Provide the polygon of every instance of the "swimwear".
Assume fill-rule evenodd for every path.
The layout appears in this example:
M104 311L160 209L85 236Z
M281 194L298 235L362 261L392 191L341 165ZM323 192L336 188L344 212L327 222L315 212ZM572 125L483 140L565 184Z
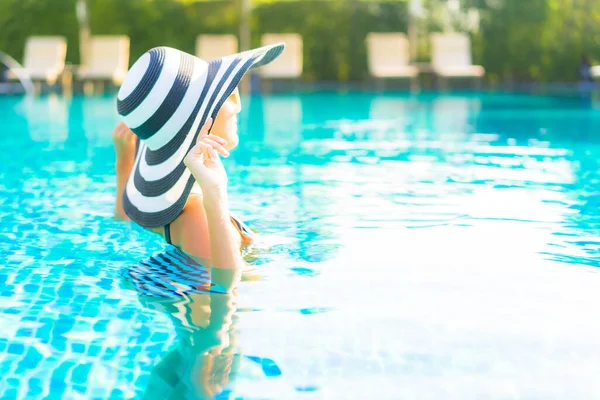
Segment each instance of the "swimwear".
M250 242L254 240L255 235L253 231L245 224L240 220L233 216L230 216L231 221L241 236L244 242ZM171 237L170 224L164 225L164 236L167 243L174 246L179 248L179 246L175 246L172 242Z

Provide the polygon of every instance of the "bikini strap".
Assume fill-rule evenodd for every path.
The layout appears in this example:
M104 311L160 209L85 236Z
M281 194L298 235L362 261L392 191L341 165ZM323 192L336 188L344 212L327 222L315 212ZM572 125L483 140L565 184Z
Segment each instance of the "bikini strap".
M165 239L168 244L172 245L170 228L170 224L166 224L164 227L164 233Z
M233 215L230 215L230 218L236 228L242 237L246 239L247 240L252 241L255 237L255 233L244 223Z

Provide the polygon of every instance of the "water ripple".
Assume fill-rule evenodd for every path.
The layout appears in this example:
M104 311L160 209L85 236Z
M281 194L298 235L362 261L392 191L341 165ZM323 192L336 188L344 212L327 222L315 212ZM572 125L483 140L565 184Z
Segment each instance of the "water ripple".
M249 98L240 120L241 146L225 164L230 175L231 209L261 234L261 243L251 253L262 280L241 283L234 310L207 304L203 292L185 299L146 299L142 293L165 293L174 288L193 287L182 277L165 276L160 270L145 270L147 292L124 278L142 261L167 249L158 236L133 225L112 220L115 186L110 131L117 120L113 98L0 98L1 148L18 149L0 164L0 284L0 397L132 398L164 385L164 377L176 377L194 386L190 373L206 349L231 349L219 362L237 375L222 393L246 398L408 398L420 395L429 398L586 398L598 392L599 327L592 305L600 300L597 285L600 243L599 144L593 133L600 129L600 113L576 99L512 95L390 95L320 93ZM206 331L220 318L220 329Z

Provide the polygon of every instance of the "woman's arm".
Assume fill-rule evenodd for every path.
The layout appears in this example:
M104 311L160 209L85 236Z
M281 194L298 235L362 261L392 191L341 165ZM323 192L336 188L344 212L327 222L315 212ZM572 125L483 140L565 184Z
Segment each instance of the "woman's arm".
M241 243L241 239L239 234L231 222L226 189L216 188L203 194L203 202L207 218L210 241L210 249L212 266L219 268L239 270L241 272L245 265L240 251Z
M128 216L124 212L122 201L122 195L135 160L135 151L137 138L129 128L121 121L115 128L112 135L116 156L116 161L115 166L117 182L115 214L115 218L122 220L129 220Z
M133 165L133 162L130 163L117 160L117 162L115 166L117 179L116 201L115 208L115 218L121 220L129 220L128 216L125 214L122 202L122 195L124 190L130 173Z
M228 151L224 148L225 140L216 136L207 136L212 122L209 118L200 133L196 145L191 149L184 160L185 164L201 187L203 195L202 200L206 216L210 241L210 264L213 268L232 271L241 274L244 267L244 262L240 252L240 240L239 235L231 223L227 197L227 175L221 162L219 155L228 156Z

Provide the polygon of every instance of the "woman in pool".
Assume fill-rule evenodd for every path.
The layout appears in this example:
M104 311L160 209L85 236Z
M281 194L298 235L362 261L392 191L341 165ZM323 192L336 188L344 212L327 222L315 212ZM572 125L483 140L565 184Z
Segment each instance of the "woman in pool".
M163 236L167 242L198 258L204 265L241 271L244 265L240 250L241 246L251 241L251 233L242 223L231 217L228 206L227 189L227 176L220 159L238 144L237 119L241 106L237 85L247 70L271 62L282 52L284 44L276 44L206 62L172 48L161 47L150 50L137 60L130 70L119 92L117 106L123 122L118 124L113 133L116 155L117 188L116 217L122 219L129 219Z
M192 191L181 213L169 224L162 228L150 226L148 229L163 236L169 243L211 265L212 253L217 257L216 264L221 264L220 260L225 259L225 264L235 266L240 263L239 250L242 246L251 242L252 238L250 231L233 218L228 223L229 215L227 199L227 176L218 155L227 157L230 150L237 146L236 116L240 109L239 95L235 92L225 103L218 114L210 136L206 135L211 123L210 118L201 131L197 142L184 159L185 166L190 169L200 188ZM130 220L123 208L122 196L135 160L137 136L121 121L112 133L116 152L117 196L115 212L117 219ZM216 251L212 251L209 237L219 237L220 241L214 241Z

